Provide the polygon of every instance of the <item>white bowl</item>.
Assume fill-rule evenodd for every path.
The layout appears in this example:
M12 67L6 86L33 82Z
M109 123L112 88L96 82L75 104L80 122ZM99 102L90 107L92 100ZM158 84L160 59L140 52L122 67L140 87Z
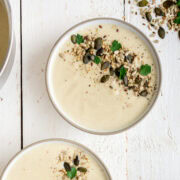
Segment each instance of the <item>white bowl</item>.
M40 145L45 144L56 143L65 144L69 144L81 149L92 157L104 171L106 176L108 180L110 180L112 179L110 174L103 162L90 150L84 146L76 142L70 140L64 139L46 139L48 140L43 140L32 144L28 146L14 156L10 161L4 170L1 177L0 178L2 180L6 179L7 176L12 167L16 165L16 161L22 157L25 153L29 152L34 149Z
M131 127L144 118L152 108L157 99L157 98L159 94L161 83L161 69L160 64L159 57L154 47L147 37L139 30L137 28L130 24L121 20L112 18L98 18L94 19L91 19L80 23L74 26L64 33L58 40L54 46L49 57L49 58L46 71L46 80L47 90L51 101L58 113L68 122L75 127L89 133L101 135L105 135L118 133L126 129ZM53 64L56 59L56 57L60 48L63 44L63 43L67 41L72 34L74 34L80 30L90 25L98 25L101 24L114 24L122 27L133 32L141 39L142 39L149 49L153 57L156 66L157 72L157 88L152 100L149 106L139 118L138 120L131 124L127 127L126 128L111 132L102 132L91 130L81 126L69 118L60 106L59 106L57 101L53 93L53 91L50 81L51 83L51 71Z

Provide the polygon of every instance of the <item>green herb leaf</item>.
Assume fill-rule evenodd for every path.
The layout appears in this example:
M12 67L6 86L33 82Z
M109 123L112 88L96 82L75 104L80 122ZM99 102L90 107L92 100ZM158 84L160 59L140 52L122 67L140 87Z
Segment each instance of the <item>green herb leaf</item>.
M119 79L124 79L125 76L127 71L124 67L125 66L121 66L120 70L119 71L120 75L119 73Z
M95 56L94 61L94 63L99 64L101 62L101 58L97 56Z
M177 6L180 7L180 0L177 0Z
M112 43L111 49L113 52L120 49L121 47L122 49L122 45L116 40L115 39Z
M76 176L77 172L76 168L74 166L73 168L72 166L71 171L67 171L67 176L71 179L72 179Z
M177 16L174 21L174 23L179 24L180 24L180 12L178 12Z
M147 76L150 72L151 74L151 66L150 66L147 64L143 65L141 65L140 70L140 74L144 76Z
M82 36L79 34L77 34L76 39L77 44L80 44L84 42L84 40L83 36Z

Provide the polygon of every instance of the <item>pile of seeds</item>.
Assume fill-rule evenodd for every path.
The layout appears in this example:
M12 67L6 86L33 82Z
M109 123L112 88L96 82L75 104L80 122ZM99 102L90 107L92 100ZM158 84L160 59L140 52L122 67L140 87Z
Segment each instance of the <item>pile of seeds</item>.
M151 4L146 0L140 0L139 2L138 0L138 5L140 8L140 13L142 16L142 18L146 19L148 23L148 28L152 31L154 35L157 33L161 39L164 39L166 34L164 25L168 25L167 26L169 30L173 30L177 32L180 39L180 0L164 0L157 6L153 6L155 5Z
M88 158L86 157L84 153L80 152L76 154L75 155L75 152L73 156L69 156L65 151L61 152L58 158L58 163L56 164L61 167L62 164L62 168L57 167L58 168L53 169L53 172L56 173L57 178L58 177L60 176L62 179L63 180L73 179L78 180L80 179L87 180L87 175L89 166L88 162ZM58 175L57 174L57 172L60 173L60 175Z
M102 37L98 37L92 34L84 36L78 34L71 36L71 40L74 46L70 52L75 58L76 61L82 61L85 66L90 64L92 66L97 66L99 70L99 74L100 78L99 78L98 82L108 84L111 89L115 88L112 84L116 84L121 91L122 89L128 94L129 91L133 91L136 96L141 96L145 97L149 94L153 92L155 88L151 84L151 66L144 63L142 59L144 57L137 55L137 54L122 46L122 44L116 40L115 40L109 44L109 41L107 41L107 36Z

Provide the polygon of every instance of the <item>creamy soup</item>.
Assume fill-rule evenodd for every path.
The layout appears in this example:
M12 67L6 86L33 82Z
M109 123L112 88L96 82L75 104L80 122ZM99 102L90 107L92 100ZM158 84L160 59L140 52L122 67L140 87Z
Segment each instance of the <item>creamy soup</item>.
M150 103L156 88L156 78L157 80L156 67L152 55L145 43L134 33L124 28L110 24L102 24L87 27L71 37L62 45L56 58L52 61L53 63L50 69L50 76L49 81L50 93L58 108L64 116L76 124L86 129L98 132L110 132L119 130L127 127L137 121L147 108Z
M8 45L9 32L8 17L7 12L5 8L4 3L0 0L0 70L2 66L7 53Z
M104 171L94 158L88 153L87 153L82 149L77 146L65 143L52 142L50 143L41 144L33 148L26 151L15 160L6 172L4 177L1 179L6 180L68 180L72 178L75 180L81 179L82 180L96 180L94 179L102 180L106 180L108 179Z

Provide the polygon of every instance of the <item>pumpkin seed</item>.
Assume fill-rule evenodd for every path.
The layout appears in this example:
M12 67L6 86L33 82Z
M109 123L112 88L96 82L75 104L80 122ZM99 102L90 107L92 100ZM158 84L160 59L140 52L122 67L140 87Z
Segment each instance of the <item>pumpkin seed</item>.
M150 12L146 12L146 14L145 15L148 22L151 22L152 18L151 13Z
M160 38L164 39L165 37L165 32L164 28L160 27L158 31L158 34Z
M135 80L136 85L137 84L140 84L142 80L138 75Z
M119 78L120 74L120 67L118 67L115 69L115 73L118 78Z
M65 162L64 163L64 167L66 171L71 171L71 168L69 163Z
M156 8L154 9L156 16L165 16L165 14L162 10L161 8Z
M167 9L176 3L174 3L174 2L170 0L166 0L163 4L163 7Z
M100 37L96 39L95 40L95 44L94 48L97 50L99 50L102 46L102 38Z
M78 156L76 156L73 162L74 162L74 165L78 166L79 164L79 160Z
M71 38L72 43L75 44L76 44L76 35L72 35Z
M103 48L101 48L97 50L96 55L98 56L102 56L103 52Z
M148 5L148 1L146 0L140 0L142 1L138 2L138 6L140 7L144 7Z
M148 81L145 81L144 86L144 87L148 87L149 85Z
M147 90L144 90L140 92L140 95L144 97L146 97L148 94Z
M130 63L132 63L134 59L134 56L133 56L130 54L126 56L125 59L126 60Z
M104 83L108 81L110 77L109 75L106 75L102 76L102 77L100 81L102 83Z
M85 64L88 64L92 59L92 55L88 52L84 55L83 60L84 65Z
M124 85L127 86L128 86L128 77L125 75L123 79Z
M87 171L87 169L83 167L78 167L77 170L81 172L86 173Z
M110 65L110 64L107 60L105 63L104 61L101 65L101 70L107 69Z
M110 67L109 71L111 76L115 75L114 74L114 70L113 67Z

